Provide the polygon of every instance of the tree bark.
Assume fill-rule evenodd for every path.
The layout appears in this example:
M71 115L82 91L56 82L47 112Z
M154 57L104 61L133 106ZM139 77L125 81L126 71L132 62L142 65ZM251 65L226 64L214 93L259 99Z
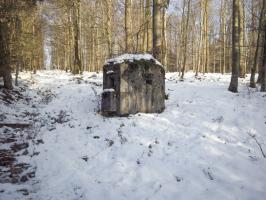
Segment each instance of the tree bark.
M245 78L246 71L245 60L245 39L244 22L245 18L244 13L244 7L243 0L239 0L239 33L240 41L239 46L240 62L239 77L241 78Z
M162 63L165 67L165 70L168 70L166 69L167 65L166 67L167 52L166 31L166 10L165 6L167 5L163 5L163 8L161 10L161 15L162 31L161 29L162 33L161 32L162 36L162 56L161 61L162 59Z
M228 90L232 92L237 93L238 91L238 84L239 68L240 62L239 64L240 59L239 44L240 40L239 31L239 0L233 0L233 10L232 29L232 68L231 81Z
M0 75L4 76L3 77L4 83L4 88L11 90L13 89L12 81L11 68L10 64L11 58L10 59L9 41L8 35L9 33L8 26L7 22L1 22L0 20Z
M263 17L265 13L266 0L263 0L262 6L259 19L259 27L257 35L257 41L253 63L251 70L250 85L251 88L255 88L256 87L255 76L257 65L259 50L260 42L261 38L261 34L262 24Z
M264 13L263 20L263 26L262 26L264 38L263 43L263 53L262 58L261 75L261 92L266 92L266 17Z
M133 46L132 29L132 0L125 0L125 51L128 53L132 53L133 51Z
M105 8L106 12L105 27L106 32L107 48L108 48L107 51L107 55L109 58L112 57L113 52L112 47L112 0L104 0Z
M145 11L145 37L144 42L145 40L144 51L147 52L151 52L152 50L152 23L151 6L151 0L146 0Z
M227 4L227 0L222 0L221 7L221 15L220 13L221 21L220 33L221 41L221 49L220 66L220 73L224 74L225 73L226 63L226 19L227 7L226 9Z
M162 36L161 31L162 27L161 20L161 6L162 8L161 0L153 0L153 36L153 56L158 60L161 62L162 54Z
M204 11L204 60L205 58L204 65L205 63L204 68L204 73L208 73L209 71L209 39L208 22L208 13L209 5L208 0L204 0L204 9L203 7Z
M196 70L195 76L196 76L197 78L199 71L201 71L202 66L206 65L204 63L205 60L204 57L204 52L205 52L203 47L204 45L203 46L204 40L203 42L204 36L204 28L203 30L204 24L204 14L203 9L204 5L203 3L205 2L201 1L200 2L200 8L201 6L200 13L200 18L201 16L200 25L200 33L198 52L198 60Z
M184 76L186 68L187 53L188 33L188 29L190 14L190 6L191 0L188 0L187 2L187 6L185 6L185 0L184 3L184 7L187 7L187 10L186 19L185 18L183 13L183 19L181 20L186 20L185 23L182 24L184 24L183 28L182 45L184 47L183 52L183 59L182 66L181 79L184 79ZM183 11L184 13L184 9L183 7Z
M81 71L82 65L81 67L81 62L79 50L80 34L80 29L79 25L80 19L80 0L76 0L78 1L74 2L73 11L73 17L74 41L74 65L73 74L77 74Z

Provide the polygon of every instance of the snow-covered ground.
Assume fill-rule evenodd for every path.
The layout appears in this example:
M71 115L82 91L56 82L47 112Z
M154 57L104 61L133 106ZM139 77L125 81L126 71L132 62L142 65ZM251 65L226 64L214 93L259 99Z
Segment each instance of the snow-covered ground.
M240 81L239 93L234 94L227 91L230 75L207 74L196 80L192 73L187 73L185 81L180 81L176 73L167 73L166 86L166 92L170 98L166 102L166 110L160 114L138 114L127 117L121 117L105 118L98 113L100 97L102 90L102 74L85 73L81 76L73 76L62 71L40 71L35 75L26 72L20 75L22 83L29 86L23 93L27 100L20 100L15 104L6 104L0 102L0 114L4 114L2 121L6 122L21 121L33 123L33 128L24 130L24 133L34 132L34 137L29 144L30 152L35 156L21 156L17 158L30 164L36 170L35 177L28 181L17 184L6 183L0 180L0 200L22 199L45 200L114 200L134 200L138 199L142 200L195 200L199 199L220 200L264 200L266 196L266 159L262 156L266 151L266 94L247 88L248 79ZM12 129L0 128L0 132L12 132ZM21 115L26 112L34 114Z

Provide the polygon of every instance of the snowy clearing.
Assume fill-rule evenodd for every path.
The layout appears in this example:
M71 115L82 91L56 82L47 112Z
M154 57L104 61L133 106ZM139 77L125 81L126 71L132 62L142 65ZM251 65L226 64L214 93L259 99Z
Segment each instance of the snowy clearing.
M160 114L138 114L127 117L121 117L105 118L98 113L102 88L102 74L90 73L85 73L81 76L76 76L60 71L40 71L35 75L26 72L20 75L22 87L16 89L23 93L24 98L17 98L17 103L9 104L0 100L0 122L21 122L33 124L32 128L23 130L15 130L4 127L0 128L1 138L15 133L20 135L22 141L28 141L28 154L16 150L16 162L28 163L32 166L25 171L33 169L36 174L30 180L12 184L4 175L8 170L8 166L0 166L0 200L22 199L55 200L87 200L91 199L104 200L140 199L151 200L191 200L200 199L231 200L235 199L248 200L252 199L264 200L266 196L266 159L262 156L266 151L266 94L257 92L248 88L246 83L248 79L241 81L238 95L227 91L230 79L230 75L209 74L196 79L189 72L184 82L180 82L176 73L168 73L166 80L166 92L168 96L166 103L166 110ZM0 150L8 150L12 142L1 145Z

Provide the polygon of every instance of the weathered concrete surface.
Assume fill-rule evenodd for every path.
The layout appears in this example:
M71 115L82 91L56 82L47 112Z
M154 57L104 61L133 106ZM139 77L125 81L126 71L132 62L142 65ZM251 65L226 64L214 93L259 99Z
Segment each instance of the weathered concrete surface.
M118 64L114 64L110 63L106 64L103 69L103 87L104 91L113 87L114 91L108 91L103 93L102 98L102 113L107 116L114 115L122 116L126 115L133 114L140 112L147 113L159 113L163 111L165 107L165 72L162 66L157 64L152 60L137 60L132 61L127 61L123 63Z

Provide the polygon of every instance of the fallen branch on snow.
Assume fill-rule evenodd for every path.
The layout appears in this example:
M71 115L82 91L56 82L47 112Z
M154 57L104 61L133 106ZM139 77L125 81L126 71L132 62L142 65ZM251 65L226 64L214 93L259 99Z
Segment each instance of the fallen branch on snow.
M17 128L26 128L30 127L30 124L22 123L0 123L0 128L4 127Z
M248 133L249 136L254 139L257 144L259 147L263 157L266 158L266 156L263 150L261 145L258 141L256 137L256 135L252 135L251 133Z

